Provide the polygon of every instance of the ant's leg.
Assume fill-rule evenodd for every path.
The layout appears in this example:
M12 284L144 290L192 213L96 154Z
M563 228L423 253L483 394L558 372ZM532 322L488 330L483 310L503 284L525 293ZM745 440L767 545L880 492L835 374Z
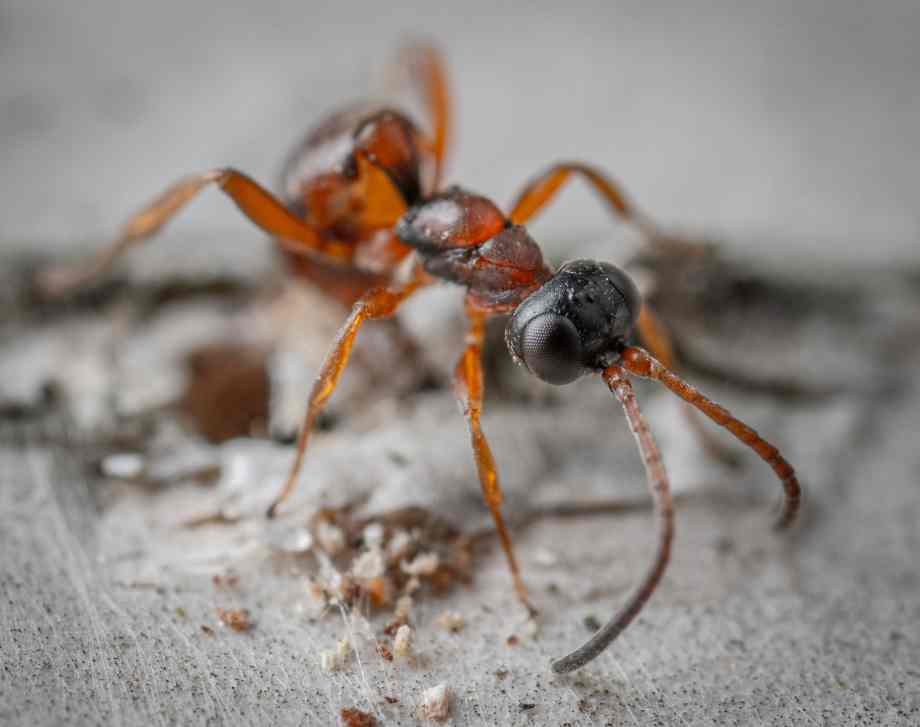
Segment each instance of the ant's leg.
M268 509L267 516L274 517L278 508L293 490L303 462L306 449L314 423L326 402L333 392L348 362L357 333L361 325L367 320L387 318L393 315L397 309L413 292L426 283L425 275L420 269L416 269L411 280L399 287L379 288L370 291L354 304L350 315L338 333L332 348L328 353L310 393L307 410L299 434L295 459L286 482Z
M603 371L603 379L621 403L641 454L653 500L658 529L658 541L655 555L645 575L617 613L581 647L552 664L553 672L564 673L580 668L598 656L629 624L641 610L656 588L669 561L674 532L674 513L667 475L658 449L638 406L632 387L622 366L617 363Z
M486 317L480 313L468 312L470 322L466 338L465 349L456 367L454 376L455 392L468 422L472 445L483 495L495 521L496 528L510 568L517 595L532 617L538 613L530 602L514 555L510 536L500 510L503 495L499 484L494 459L480 424L483 395L482 349Z
M243 213L260 228L274 237L282 248L300 254L311 254L340 263L346 263L351 252L349 247L322 239L314 228L292 213L270 193L246 175L230 168L220 168L187 177L174 184L149 204L130 217L113 243L82 263L45 270L40 274L38 282L41 288L50 294L60 294L83 283L108 269L121 254L155 234L205 187L215 184L234 201Z
M637 323L637 330L643 343L666 368L672 369L676 368L676 359L670 335L661 319L647 303L643 303ZM725 447L701 421L696 410L691 404L682 403L681 410L689 426L707 454L729 466L739 466L739 460L732 451Z
M598 193L615 214L625 221L634 224L650 238L654 237L655 231L653 225L643 217L627 198L616 182L599 169L579 162L561 162L553 165L539 175L530 180L514 201L509 217L516 224L526 224L550 202L565 182L574 174L581 175Z
M278 508L293 490L303 462L306 449L313 426L324 405L335 389L339 379L348 362L358 330L366 320L392 317L400 305L417 289L427 283L423 273L418 268L410 281L398 287L372 289L355 303L349 316L337 335L332 348L328 353L310 393L307 410L300 429L295 459L285 483L267 511L268 518L274 517Z
M642 348L626 347L622 353L622 366L635 375L659 381L674 393L691 404L756 452L773 470L783 485L785 498L783 507L775 526L779 529L787 527L794 521L800 505L801 489L792 466L786 461L775 447L765 440L753 429L736 418L727 410L712 401L663 365Z
M439 189L443 174L444 162L451 133L451 101L443 59L440 52L432 46L422 43L413 43L402 48L399 52L397 63L400 70L405 69L411 84L417 87L431 124L431 152L435 160L433 192Z

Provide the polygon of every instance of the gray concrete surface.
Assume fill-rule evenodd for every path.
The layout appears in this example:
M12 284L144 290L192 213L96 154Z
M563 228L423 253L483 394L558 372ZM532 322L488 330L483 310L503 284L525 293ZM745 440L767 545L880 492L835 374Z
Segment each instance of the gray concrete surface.
M918 147L917 6L911 3L783 3L760 7L617 4L465 4L452 9L279 3L255 12L217 4L0 3L0 253L0 724L336 724L341 707L361 707L386 724L415 724L421 690L445 681L452 691L451 724L908 725L920 723L920 582L917 577L920 398L920 299L914 149ZM167 406L183 385L182 357L203 338L288 346L305 360L323 350L336 319L291 314L310 300L279 298L266 248L217 196L201 200L161 241L128 261L120 276L132 283L65 306L37 309L26 293L29 256L57 256L100 243L140 201L183 172L228 162L270 181L287 146L319 112L370 87L369 75L405 32L429 33L447 49L458 100L458 141L451 176L506 201L521 181L554 157L586 157L616 172L644 207L675 230L702 232L720 240L727 260L675 278L657 270L661 310L677 332L693 380L781 444L802 474L808 501L800 528L779 539L767 527L776 486L766 468L748 457L736 472L702 458L671 403L648 385L639 389L680 497L677 548L665 582L637 623L596 663L571 677L553 677L547 663L587 636L586 617L605 618L644 564L652 544L648 512L526 519L565 500L643 502L642 474L622 417L594 380L558 391L532 386L506 362L492 365L486 421L517 522L519 558L543 615L535 633L515 603L500 551L489 537L475 552L475 580L441 598L419 598L412 614L419 658L415 665L385 662L374 650L388 616L320 606L308 591L319 560L282 554L315 509L356 501L366 516L418 504L471 532L486 525L461 422L447 390L394 398L360 364L336 405L340 421L316 440L308 471L287 516L273 529L256 516L289 463L290 449L253 439L208 446L182 428ZM573 190L534 229L555 259L585 253L625 260L622 238L584 190ZM433 364L446 371L456 353L457 296L437 291L406 310L406 323L429 344ZM97 476L101 457L140 448L155 484L114 482ZM348 668L329 674L320 668L320 653L345 635L355 647ZM248 607L257 625L247 634L219 627L214 608ZM233 524L182 528L188 517L218 512L242 518ZM213 464L222 474L210 488L175 474ZM458 634L445 633L436 620L446 608L462 612L468 625ZM162 286L181 276L195 293L162 305ZM310 376L277 383L292 401ZM239 574L238 587L215 587L212 575ZM235 283L229 294L207 287L215 279ZM56 381L58 399L42 399L46 381Z

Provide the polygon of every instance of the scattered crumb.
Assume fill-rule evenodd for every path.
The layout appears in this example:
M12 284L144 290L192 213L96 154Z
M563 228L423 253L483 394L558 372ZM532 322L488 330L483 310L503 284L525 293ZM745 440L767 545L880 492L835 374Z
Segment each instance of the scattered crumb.
M145 459L142 455L134 453L117 453L105 457L100 464L101 473L106 477L115 479L130 480L137 479L143 475L145 469L146 463Z
M435 721L443 721L448 718L450 705L449 700L451 696L446 683L442 683L426 690L422 694L422 700L419 706L418 715L421 719L425 719Z
M545 548L538 548L534 554L533 559L539 565L545 567L551 567L555 565L560 561L557 555L551 551Z
M341 670L348 664L351 656L350 642L345 637L336 643L335 649L325 649L320 652L320 666L323 671L329 673Z
M464 618L458 611L445 611L437 618L436 623L442 628L452 633L458 633L465 627L466 623Z
M387 554L390 559L397 560L405 556L413 542L413 539L409 532L403 529L399 529L394 531L390 538L387 548Z
M356 578L360 580L366 580L377 579L384 575L386 568L382 551L378 548L372 548L362 553L352 561L351 570L351 574Z
M523 703L523 702L519 704L519 707L521 711L526 711L534 709L537 705L534 703Z
M320 666L323 671L329 673L336 671L340 668L340 664L336 652L330 649L320 651Z
M220 608L216 608L216 613L222 624L238 632L245 632L250 630L253 626L248 609L240 608L227 610Z
M174 613L175 611L175 615L179 618L185 619L187 616L187 614L184 608L180 607L176 607Z
M513 634L508 636L506 640L506 645L513 647L519 645L519 639L517 635Z
M374 716L354 708L342 708L340 711L340 716L345 727L375 727L377 721Z
M362 532L362 539L365 546L371 550L378 549L382 547L385 535L385 529L381 523L374 522L367 524Z
M507 678L509 674L509 670L504 669L500 669L495 671L495 675L498 680L502 681Z
M584 714L588 714L594 711L591 703L587 699L583 698L579 700L577 707L580 712Z
M539 634L539 630L540 628L539 623L536 618L532 617L523 625L522 631L524 636L530 639L535 639Z
M330 523L322 519L317 523L316 530L316 536L320 545L328 554L333 556L339 554L345 547L346 542L345 535L342 529L337 526Z
M392 620L384 627L384 633L389 636L394 636L400 627L408 624L410 612L413 605L413 598L409 595L404 595L397 599Z
M438 554L430 552L428 553L420 553L411 561L402 561L401 565L402 571L411 576L433 575L438 568L440 561Z
M383 697L385 701L389 704L395 704L399 702L399 699L395 697L389 696L384 695Z
M380 656L387 661L393 662L393 654L390 648L388 643L385 641L377 641L376 644L376 650L379 656Z
M214 636L215 632L214 631L210 626L206 625L201 625L201 630L205 635L210 636Z
M401 658L406 658L411 656L414 636L413 631L408 625L401 625L395 635L393 652L396 657Z
M344 666L349 660L352 654L350 641L346 638L343 638L338 641L336 645L336 656L339 661L340 666Z

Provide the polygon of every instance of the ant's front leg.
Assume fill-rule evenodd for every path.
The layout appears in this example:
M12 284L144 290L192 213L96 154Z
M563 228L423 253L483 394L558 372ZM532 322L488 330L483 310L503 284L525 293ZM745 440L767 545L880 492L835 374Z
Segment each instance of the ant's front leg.
M359 328L365 321L391 317L405 300L420 287L428 283L428 278L420 268L416 268L411 279L403 285L371 290L355 303L350 315L338 333L332 348L328 354L310 392L308 405L298 438L296 455L286 482L267 510L268 518L274 517L278 508L293 491L303 463L305 453L314 424L328 399L334 391L341 375L348 363Z
M482 348L485 328L485 315L479 312L468 310L469 324L464 351L456 367L454 380L456 397L461 405L469 426L471 441L483 495L494 519L497 531L510 568L516 593L531 617L537 616L537 609L531 604L514 554L510 535L500 510L503 495L498 479L494 458L480 424L483 396Z
M243 173L229 168L219 168L184 178L170 187L150 203L130 217L113 243L86 260L75 264L49 268L39 273L37 282L41 290L50 295L63 294L108 270L120 255L154 235L205 188L213 184L232 199L247 218L264 231L273 236L281 247L299 254L310 254L340 264L348 263L351 247L322 238L316 229L292 213L269 192Z

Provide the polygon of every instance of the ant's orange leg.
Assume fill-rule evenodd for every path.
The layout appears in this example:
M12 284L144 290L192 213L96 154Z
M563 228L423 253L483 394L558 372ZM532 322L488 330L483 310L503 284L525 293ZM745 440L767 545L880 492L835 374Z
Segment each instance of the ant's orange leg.
M581 647L552 664L553 671L560 673L570 672L583 666L598 656L629 624L641 610L656 588L669 561L674 532L674 513L668 478L658 448L636 401L632 386L623 367L618 363L603 371L602 375L605 382L621 403L641 454L654 504L654 509L658 527L657 548L653 559L645 575L628 597L618 612Z
M553 165L539 175L529 181L513 203L509 217L516 224L526 224L552 200L566 181L574 174L580 176L592 186L615 214L625 221L634 224L651 238L654 234L654 229L650 221L646 220L628 199L617 183L603 172L595 167L579 162L561 162Z
M483 396L482 348L485 328L485 316L478 312L468 311L470 322L466 338L465 349L456 367L454 376L455 392L468 422L473 450L483 495L491 511L501 543L508 561L517 595L532 617L538 612L530 602L514 553L510 536L500 510L503 497L497 475L495 461L480 424Z
M438 191L442 179L447 148L451 140L451 101L443 57L437 49L424 43L413 43L401 49L397 61L400 68L405 70L412 85L418 89L431 125L431 152L435 160L433 191Z
M664 323L648 303L643 303L637 323L637 329L642 342L659 361L668 369L674 369L676 365L676 357L670 335ZM723 445L710 430L704 427L695 408L690 404L684 403L681 408L687 423L708 455L731 467L736 467L741 463L734 452Z
M355 303L347 320L338 333L332 348L325 360L310 393L308 407L299 434L295 459L285 484L268 509L267 517L274 517L278 508L293 491L302 466L310 435L316 420L326 402L335 389L341 375L347 365L358 330L365 321L374 319L387 318L393 315L399 306L416 290L428 282L422 270L417 269L410 280L402 286L372 289Z
M692 405L756 452L773 470L783 485L785 498L783 507L776 523L778 529L788 527L794 520L800 507L801 489L793 468L782 456L778 449L762 438L756 431L733 416L729 411L710 400L641 348L627 346L622 353L622 366L635 375L659 381L674 393Z
M230 168L219 168L184 178L169 188L149 204L130 217L113 243L82 263L45 270L40 274L38 283L48 294L61 294L108 270L120 255L154 235L205 187L215 184L232 199L244 214L261 229L275 237L279 245L285 249L298 254L311 254L340 264L346 262L351 252L349 247L323 239L314 228L292 213L270 193L246 175Z

